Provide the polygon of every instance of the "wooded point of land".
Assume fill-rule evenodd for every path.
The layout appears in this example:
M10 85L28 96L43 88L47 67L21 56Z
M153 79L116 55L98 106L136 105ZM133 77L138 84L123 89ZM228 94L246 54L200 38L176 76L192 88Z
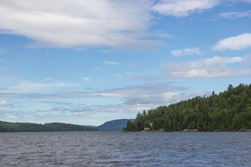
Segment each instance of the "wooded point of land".
M193 130L195 129L199 131L245 131L251 128L251 84L247 85L241 84L236 87L234 87L230 84L226 90L218 94L214 92L208 97L197 97L166 106L162 106L146 111L139 113L134 121L128 121L124 131L141 131L147 128L151 130L174 131Z

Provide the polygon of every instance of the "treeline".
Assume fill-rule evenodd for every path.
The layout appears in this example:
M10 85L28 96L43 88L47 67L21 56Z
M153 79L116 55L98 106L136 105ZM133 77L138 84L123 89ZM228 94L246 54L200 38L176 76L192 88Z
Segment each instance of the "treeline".
M197 97L166 106L162 106L146 111L139 113L134 121L128 121L124 131L141 131L145 129L151 130L174 131L182 131L185 129L189 130L195 129L199 131L235 131L251 129L251 84L249 85L240 84L236 87L229 85L226 91L216 94L213 91L210 97Z
M75 125L73 124L59 123L48 123L44 124L26 123L16 123L4 122L0 121L0 132L40 132L59 131L96 131L98 130L94 127L88 126Z

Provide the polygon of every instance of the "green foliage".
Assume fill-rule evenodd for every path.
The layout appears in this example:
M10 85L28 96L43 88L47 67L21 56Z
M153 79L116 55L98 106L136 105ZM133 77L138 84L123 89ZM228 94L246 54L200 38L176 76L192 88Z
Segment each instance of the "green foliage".
M166 131L181 131L185 129L197 129L200 131L237 131L241 129L251 129L251 84L247 85L241 84L234 88L230 83L226 91L219 93L218 95L214 92L212 92L212 95L208 97L197 97L166 106L161 106L154 109L149 110L146 115L146 111L138 114L135 120L127 123L126 131L141 131L145 128L148 128L150 122L153 122L153 130L163 129Z
M93 127L77 125L61 123L50 123L44 124L26 123L17 123L1 122L0 120L0 132L37 132L56 131L96 131L97 129Z

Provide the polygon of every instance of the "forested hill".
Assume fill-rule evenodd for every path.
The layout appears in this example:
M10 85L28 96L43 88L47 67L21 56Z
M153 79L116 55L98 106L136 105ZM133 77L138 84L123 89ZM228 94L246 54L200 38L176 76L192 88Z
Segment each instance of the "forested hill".
M117 119L119 120L114 120L106 122L103 124L97 127L98 130L101 131L123 131L123 129L126 125L128 120L129 122L129 119L128 119Z
M98 130L94 127L78 125L62 123L50 123L44 124L26 123L14 123L4 122L0 121L0 132L39 132L58 131L94 131Z
M150 130L177 131L187 131L191 130L200 131L246 131L247 129L251 129L251 84L249 85L240 84L236 87L229 85L226 91L216 94L213 91L211 96L207 97L197 97L166 106L161 106L154 109L148 111L144 111L138 114L136 118L133 122L128 121L127 126L125 129L127 131L141 131L145 129Z

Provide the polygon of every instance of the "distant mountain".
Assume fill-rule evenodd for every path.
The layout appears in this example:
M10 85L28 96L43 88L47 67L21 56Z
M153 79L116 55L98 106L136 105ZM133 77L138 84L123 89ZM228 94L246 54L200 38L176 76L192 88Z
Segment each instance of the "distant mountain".
M127 126L127 121L132 119L117 119L119 120L114 120L106 122L103 124L97 127L98 130L101 131L123 131L123 128Z

